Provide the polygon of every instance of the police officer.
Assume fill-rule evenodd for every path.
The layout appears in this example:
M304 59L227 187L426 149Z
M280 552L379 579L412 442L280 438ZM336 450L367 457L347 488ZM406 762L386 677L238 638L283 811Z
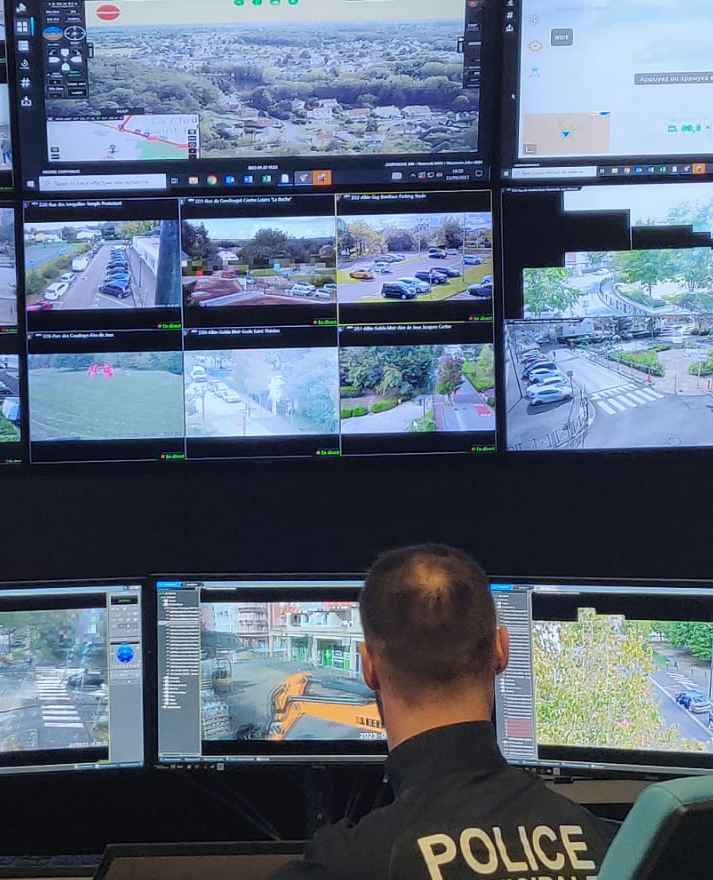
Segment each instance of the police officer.
M508 665L508 631L498 624L485 572L465 553L443 545L427 544L382 553L367 576L359 604L366 644L361 649L364 680L375 691L391 750L385 768L395 796L393 804L370 813L356 825L347 819L318 831L306 848L304 860L287 864L273 875L273 880L558 880L594 880L612 835L609 826L572 801L549 790L535 777L508 765L499 750L491 721L495 678Z

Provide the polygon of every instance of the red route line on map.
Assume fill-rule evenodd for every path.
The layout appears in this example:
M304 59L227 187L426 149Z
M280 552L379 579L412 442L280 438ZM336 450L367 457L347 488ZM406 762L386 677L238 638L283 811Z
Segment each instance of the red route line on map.
M174 142L156 135L147 135L141 132L129 131L125 128L132 116L129 116L120 126L115 129L119 132L125 133L151 141L161 143L183 149L188 149L188 144ZM96 124L109 128L113 128L113 126L100 121Z

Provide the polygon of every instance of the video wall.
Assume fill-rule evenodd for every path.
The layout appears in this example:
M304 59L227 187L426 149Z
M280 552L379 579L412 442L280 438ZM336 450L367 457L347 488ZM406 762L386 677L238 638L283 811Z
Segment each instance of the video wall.
M0 461L12 464L451 454L691 448L713 446L713 320L713 119L705 108L713 80L703 56L713 31L713 14L703 11L684 17L682 0L646 12L635 0L591 6L541 0L447 0L436 12L424 3L355 4L352 0L207 0L199 10L189 3L29 0L11 5L0 73ZM598 49L605 33L628 50L605 56Z

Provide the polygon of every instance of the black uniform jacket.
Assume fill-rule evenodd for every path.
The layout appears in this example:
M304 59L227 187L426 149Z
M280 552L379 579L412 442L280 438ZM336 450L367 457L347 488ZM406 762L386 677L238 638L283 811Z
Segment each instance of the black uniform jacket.
M595 877L613 834L609 826L572 801L547 789L541 781L519 769L509 766L499 751L491 722L467 722L431 729L402 743L391 752L385 767L395 793L394 802L365 816L357 825L347 819L319 831L307 845L303 862L291 862L273 874L273 880L482 880L585 880Z

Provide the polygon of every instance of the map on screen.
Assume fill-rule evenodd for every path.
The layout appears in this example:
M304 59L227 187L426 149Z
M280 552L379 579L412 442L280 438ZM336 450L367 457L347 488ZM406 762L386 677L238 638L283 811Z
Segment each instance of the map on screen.
M695 9L685 0L599 0L595 3L565 0L522 0L522 24L520 54L520 76L519 159L534 158L683 155L703 154L713 152L713 66L709 50L713 33L713 11L704 4Z

